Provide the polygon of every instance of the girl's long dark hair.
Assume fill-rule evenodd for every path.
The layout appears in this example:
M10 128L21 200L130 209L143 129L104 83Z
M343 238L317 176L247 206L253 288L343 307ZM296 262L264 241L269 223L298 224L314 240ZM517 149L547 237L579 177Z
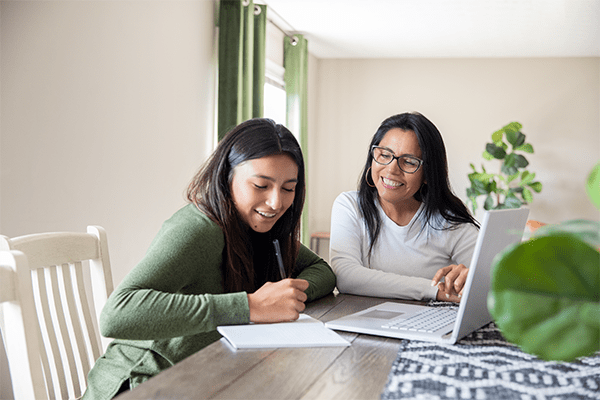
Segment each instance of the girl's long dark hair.
M254 265L259 245L263 250L269 249L268 255L273 253L272 239L279 240L285 268L289 276L292 271L299 248L300 217L302 212L305 196L305 177L303 156L299 144L291 132L285 127L269 119L257 118L242 123L229 132L219 143L215 151L194 177L187 190L187 198L223 229L225 244L223 252L223 278L226 292L254 291L274 274L263 271L276 265ZM291 206L280 218L267 234L256 234L241 219L232 200L231 184L235 167L246 161L279 154L288 154L298 166L298 181L295 188L295 197ZM273 261L270 256L262 259Z
M359 206L366 225L370 241L369 250L369 256L380 233L381 227L381 218L377 206L377 189L368 185L367 176L373 160L370 150L373 145L378 145L390 129L397 128L408 131L412 131L416 134L423 158L424 182L428 182L415 194L414 198L424 204L424 219L427 223L422 225L423 230L427 224L436 229L441 229L438 225L432 223L432 219L438 212L449 224L449 229L456 228L459 224L468 223L479 226L464 204L452 191L450 186L445 146L441 135L435 125L424 116L418 113L405 113L392 116L383 121L375 133L369 146L369 152L358 185Z

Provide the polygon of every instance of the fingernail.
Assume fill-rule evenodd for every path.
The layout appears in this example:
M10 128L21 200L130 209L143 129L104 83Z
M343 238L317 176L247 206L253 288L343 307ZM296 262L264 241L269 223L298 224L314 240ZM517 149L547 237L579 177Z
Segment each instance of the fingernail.
M450 298L450 295L449 294L445 294L446 298Z
M431 285L432 287L437 285L437 283L435 280L431 282Z
M458 298L462 298L462 295L460 294L459 293Z

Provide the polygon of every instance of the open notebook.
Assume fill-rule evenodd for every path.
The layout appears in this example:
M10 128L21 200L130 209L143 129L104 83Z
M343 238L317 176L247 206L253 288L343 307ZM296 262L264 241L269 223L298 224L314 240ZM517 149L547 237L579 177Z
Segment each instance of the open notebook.
M319 347L342 346L350 346L350 343L344 339L337 333L325 327L322 322L305 314L300 314L299 320L288 322L268 324L253 324L221 326L217 327L218 332L226 339L228 343L236 349L282 348L285 347Z
M529 213L528 208L512 209L487 211L483 218L460 305L453 307L437 307L387 302L347 316L327 322L325 326L332 329L390 337L437 342L453 343L493 320L487 309L487 295L489 290L491 266L494 257L508 246L521 241Z

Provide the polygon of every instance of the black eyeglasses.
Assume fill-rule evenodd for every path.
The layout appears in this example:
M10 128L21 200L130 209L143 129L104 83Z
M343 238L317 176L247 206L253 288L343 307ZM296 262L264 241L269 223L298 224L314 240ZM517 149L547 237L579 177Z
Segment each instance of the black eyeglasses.
M395 156L393 152L388 149L374 145L371 149L371 155L375 161L379 164L384 165L389 165L392 161L397 160L398 165L401 170L406 173L413 174L417 172L423 163L423 160L415 157L406 155L400 156Z

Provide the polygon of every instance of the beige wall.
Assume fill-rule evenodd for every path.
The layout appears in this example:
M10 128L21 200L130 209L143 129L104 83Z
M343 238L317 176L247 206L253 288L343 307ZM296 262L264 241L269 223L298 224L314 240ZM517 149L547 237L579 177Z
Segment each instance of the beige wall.
M0 3L1 27L0 234L11 236L42 231L67 230L85 231L87 224L100 225L107 229L114 282L118 284L144 254L163 221L184 204L183 192L198 167L212 149L215 69L214 32L214 0L192 1L4 1ZM12 398L5 364L0 353L0 399Z
M535 154L529 155L530 169L544 185L542 193L536 195L531 205L531 218L553 223L569 219L581 218L600 220L600 215L587 199L584 186L587 175L594 164L600 160L600 58L568 58L564 59L428 59L358 60L312 59L310 66L310 128L308 205L310 209L310 231L329 230L331 205L340 192L356 189L359 174L364 163L370 139L382 120L391 115L407 111L419 111L430 119L443 134L448 154L450 177L455 193L465 201L471 162L479 166L482 160L481 154L492 133L511 121L521 122L528 141L534 145Z
M45 230L85 230L86 224L98 224L107 228L115 282L119 282L131 266L142 256L161 223L184 203L183 192L190 178L212 148L214 81L214 22L213 1L135 2L44 2L2 2L2 46L1 217L0 233L10 236Z

